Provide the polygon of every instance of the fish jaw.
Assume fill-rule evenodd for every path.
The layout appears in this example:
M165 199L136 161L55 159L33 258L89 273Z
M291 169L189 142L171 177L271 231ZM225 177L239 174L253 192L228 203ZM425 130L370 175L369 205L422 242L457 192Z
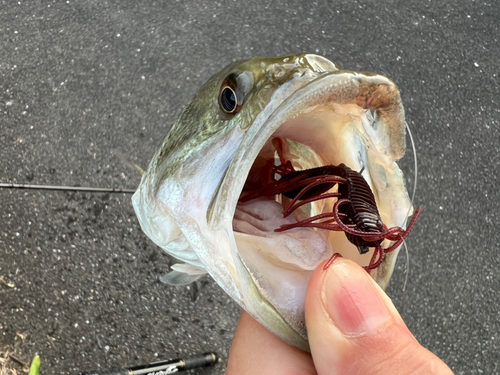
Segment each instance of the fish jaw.
M309 350L304 320L304 301L306 287L314 269L335 252L349 252L348 257L357 258L343 234L306 229L296 229L278 234L273 232L275 222L280 220L275 202L251 202L243 207L237 203L257 157L263 153L272 151L272 139L285 140L301 167L344 163L355 170L363 170L363 175L372 188L384 223L388 226L404 226L411 209L401 172L394 162L404 155L404 114L397 87L385 77L338 70L336 65L317 55L301 55L297 57L245 62L228 68L206 85L219 88L221 79L235 69L252 81L251 98L265 97L268 103L261 101L240 116L246 121L228 121L208 135L193 133L195 140L170 133L153 159L133 199L133 203L143 230L158 245L175 257L200 270L205 269L235 301L261 323L289 344ZM267 91L254 91L260 83L255 65L262 71L277 75L295 68L289 79ZM388 254L383 264L371 274L382 287L388 286L398 250ZM238 228L249 223L239 220L239 216L256 217L268 214L272 220L260 220L264 228L246 233ZM186 121L181 117L173 131L181 134ZM216 121L221 117L209 112L205 121ZM286 66L289 61L295 61L295 67ZM272 86L272 81L260 87Z

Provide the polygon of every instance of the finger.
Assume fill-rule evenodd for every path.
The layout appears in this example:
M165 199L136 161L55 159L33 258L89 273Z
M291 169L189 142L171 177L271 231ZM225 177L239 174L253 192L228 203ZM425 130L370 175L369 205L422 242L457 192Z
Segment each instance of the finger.
M258 374L263 375L268 375L295 374L299 375L316 374L310 353L307 353L295 347L288 345L264 327L247 313L242 310L235 332L232 345L229 354L228 366L226 371L226 375Z
M389 298L368 274L367 272L353 262L340 257L327 270L323 270L323 264L316 270L309 284L306 296L306 322L311 350L316 369L320 375L334 374L452 374L451 370L437 357L419 344L409 331Z

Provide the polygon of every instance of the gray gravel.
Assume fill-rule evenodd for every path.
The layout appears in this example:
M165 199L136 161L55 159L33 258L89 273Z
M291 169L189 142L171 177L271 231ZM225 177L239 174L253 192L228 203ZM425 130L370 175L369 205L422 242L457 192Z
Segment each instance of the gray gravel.
M111 154L117 147L144 167L184 104L211 75L233 60L260 55L274 56L299 52L320 53L347 69L378 72L392 78L401 89L408 122L413 131L420 166L416 202L424 211L409 239L410 261L409 282L403 292L405 257L403 253L388 291L417 339L444 360L458 374L500 374L500 316L499 235L496 226L500 203L498 191L500 154L499 111L500 3L492 1L347 1L343 2L201 1L0 1L0 180L6 182L136 188L140 176ZM223 362L206 374L223 372L239 309L209 278L189 287L165 287L157 279L167 271L172 260L142 234L127 195L0 190L0 276L15 288L0 284L0 348L14 345L25 360L37 353L41 354L43 374L74 374L81 370L112 367L212 350L219 352ZM402 163L412 184L412 154ZM16 333L28 334L23 342Z

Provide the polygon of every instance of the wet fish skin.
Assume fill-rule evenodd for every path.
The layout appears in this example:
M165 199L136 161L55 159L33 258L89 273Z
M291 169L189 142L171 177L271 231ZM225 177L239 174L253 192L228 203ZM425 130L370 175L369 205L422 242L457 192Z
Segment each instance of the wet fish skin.
M330 72L339 70L337 65L319 56L310 62L305 57L309 54L300 54L273 58L256 57L249 60L234 62L210 78L202 87L182 112L171 128L153 159L147 172L158 177L155 186L155 191L167 175L176 173L180 169L185 172L192 164L197 162L196 157L190 159L190 155L196 154L208 142L215 136L220 136L232 130L236 127L242 130L248 129L256 117L269 102L271 96L282 83L289 81L294 74L302 74L303 69L314 69L320 72ZM245 73L249 73L249 81L245 82L243 108L236 117L225 113L221 111L217 100L221 84L227 76ZM168 167L168 171L163 167Z
M268 104L272 95L282 84L287 82L295 75L313 74L336 71L339 69L337 65L321 56L306 54L299 54L273 58L257 57L244 61L238 61L230 64L208 80L184 109L167 134L164 140L153 157L138 189L144 193L134 195L133 203L143 230L157 244L178 259L199 268L205 268L193 251L187 251L190 247L183 239L178 227L171 219L175 210L165 206L158 209L162 199L158 199L158 192L167 180L176 182L178 193L169 192L168 200L182 200L185 193L191 191L193 182L197 180L216 180L222 176L235 152L233 149L213 157L211 155L213 150L219 151L228 145L229 139L240 139L257 117ZM240 75L243 88L244 100L242 109L237 116L231 116L221 111L217 100L221 84L228 75ZM165 211L158 213L158 217L164 217L166 227L158 230L151 229L156 225L150 219L156 215L147 211L151 208ZM298 78L294 83L297 88L307 83L308 80ZM212 207L208 207L206 212L209 219L212 215Z
M185 264L173 266L174 271L162 278L167 282L181 285L197 279L206 270L233 299L260 322L287 342L305 350L309 349L303 319L303 294L312 268L332 252L309 254L305 270L285 274L282 279L296 284L296 299L288 305L266 280L268 276L245 252L240 252L232 225L236 205L247 174L265 142L281 125L303 117L307 125L328 110L341 120L340 129L345 126L349 133L339 140L323 138L324 148L331 142L341 153L341 161L359 170L366 165L364 176L370 181L386 224L400 226L411 208L400 172L394 162L404 155L405 145L404 113L397 87L383 76L339 70L337 65L321 56L304 54L272 58L259 57L231 64L208 80L182 112L153 158L132 201L143 231L159 246ZM237 115L226 114L220 109L218 98L221 86L227 78L237 81L237 97L243 102ZM390 254L374 276L384 288L390 279L397 251ZM324 164L338 164L332 155L323 154ZM308 155L307 146L299 146L304 149L303 155ZM343 122L350 118L353 125ZM304 132L314 132L322 126Z

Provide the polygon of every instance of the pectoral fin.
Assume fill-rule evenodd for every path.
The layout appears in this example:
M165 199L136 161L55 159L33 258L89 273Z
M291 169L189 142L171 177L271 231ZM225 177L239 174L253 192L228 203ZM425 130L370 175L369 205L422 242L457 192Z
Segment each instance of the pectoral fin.
M174 270L161 277L160 276L160 281L166 284L171 285L176 285L178 286L183 285L187 285L199 279L207 273L205 270L201 269L185 263L178 264L174 264L171 268Z

